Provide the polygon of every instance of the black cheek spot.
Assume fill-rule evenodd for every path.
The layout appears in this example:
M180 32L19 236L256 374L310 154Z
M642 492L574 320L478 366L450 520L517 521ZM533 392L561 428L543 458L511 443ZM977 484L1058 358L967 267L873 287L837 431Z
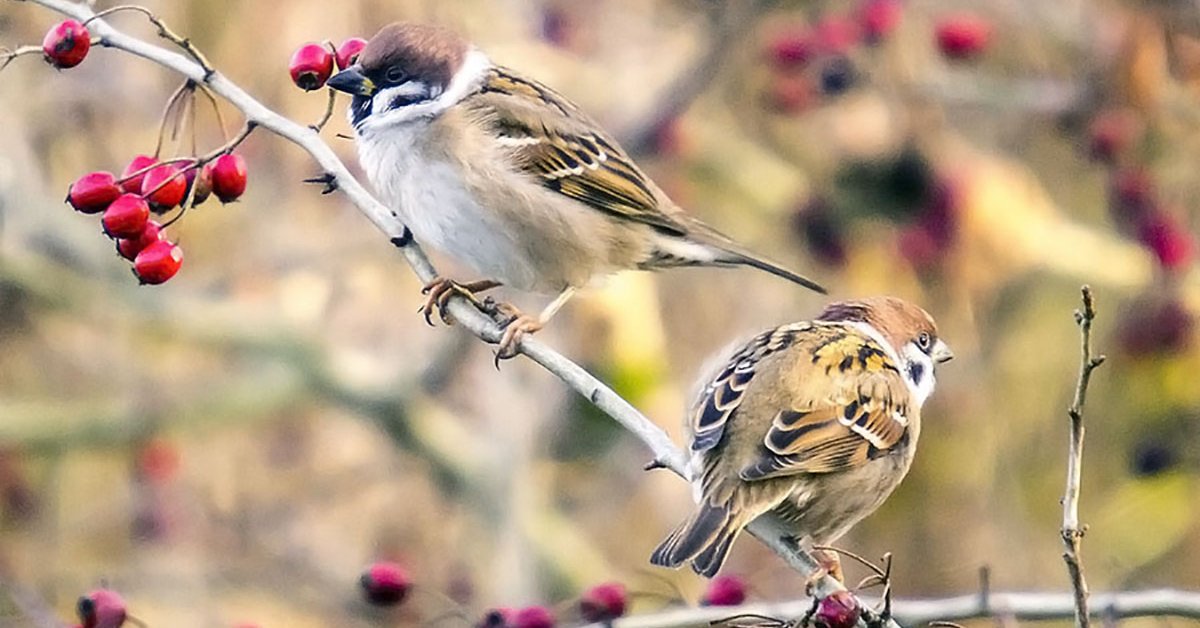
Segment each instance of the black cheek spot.
M918 362L911 362L908 366L909 378L916 384L921 384L925 373L924 365Z
M351 108L353 124L357 126L370 115L372 100L368 96L356 95L352 98Z

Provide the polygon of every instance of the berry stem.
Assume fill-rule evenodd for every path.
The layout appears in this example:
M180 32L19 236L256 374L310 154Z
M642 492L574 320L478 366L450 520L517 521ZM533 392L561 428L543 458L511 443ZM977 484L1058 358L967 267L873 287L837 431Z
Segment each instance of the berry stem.
M315 124L310 126L313 130L319 133L332 117L335 105L336 97L336 91L332 89L327 89L328 96L326 109L321 119Z
M172 118L172 114L175 110L176 106L185 95L185 93L194 94L195 83L188 79L178 88L172 94L168 100L161 115L159 132L154 155L155 159L159 158L162 149L168 121Z
M126 176L115 180L115 184L120 184L143 175L156 168L163 165L190 162L194 161L194 157L178 157L174 158L158 161L150 165L130 173Z
M204 55L193 45L189 39L180 36L167 26L165 22L146 7L135 5L120 5L97 12L82 23L84 26L93 21L121 11L133 11L143 14L151 23L157 27L159 36L170 41L181 48L199 64L205 73L204 80L208 81L215 71Z
M222 135L222 139L228 142L229 137L225 121L220 109L217 99L208 87L201 85L199 87L200 91L208 100L212 107Z
M18 57L42 52L41 47L33 45L19 46L16 50L11 50L5 47L0 47L0 70L4 69L14 60Z

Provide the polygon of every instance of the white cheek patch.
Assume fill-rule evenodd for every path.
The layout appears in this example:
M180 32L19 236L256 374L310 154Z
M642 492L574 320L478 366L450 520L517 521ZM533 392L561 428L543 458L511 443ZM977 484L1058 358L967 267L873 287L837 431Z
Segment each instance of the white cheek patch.
M934 364L932 358L918 347L915 342L909 342L901 349L902 359L902 372L919 408L932 393L935 386Z
M431 96L429 87L422 81L410 81L400 85L383 89L376 93L372 100L372 116L380 116L390 111L418 105L419 103L429 100Z

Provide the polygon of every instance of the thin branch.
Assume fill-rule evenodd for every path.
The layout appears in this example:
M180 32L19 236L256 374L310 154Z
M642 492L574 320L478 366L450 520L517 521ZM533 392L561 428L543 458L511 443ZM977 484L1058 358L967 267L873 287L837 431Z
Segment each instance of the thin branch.
M955 597L934 599L897 599L892 602L892 617L903 626L923 626L933 622L947 622L1000 617L1021 621L1065 620L1074 617L1075 609L1073 593L1041 593L991 592L986 598L974 593ZM1125 619L1141 617L1174 617L1200 619L1200 592L1161 589L1135 592L1102 592L1093 595L1092 616ZM658 613L628 617L614 622L614 628L679 628L687 626L705 626L737 615L773 618L798 618L803 616L812 604L811 600L804 598L781 603L745 605L738 607L679 608ZM881 600L864 598L863 603L877 604Z
M1063 509L1063 522L1061 534L1065 550L1063 556L1071 579L1075 602L1075 625L1079 628L1088 628L1090 624L1088 605L1088 590L1080 555L1081 541L1087 527L1080 525L1078 512L1084 435L1083 410L1088 386L1093 370L1104 362L1104 355L1093 357L1091 346L1091 326L1095 316L1094 300L1089 286L1082 286L1081 293L1083 308L1074 313L1081 337L1081 364L1074 398L1068 412L1071 428L1065 493L1062 501Z

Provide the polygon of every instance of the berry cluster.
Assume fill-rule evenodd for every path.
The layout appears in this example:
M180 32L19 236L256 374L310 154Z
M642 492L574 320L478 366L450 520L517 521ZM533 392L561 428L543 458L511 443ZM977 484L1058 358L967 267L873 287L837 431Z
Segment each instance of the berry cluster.
M118 177L107 171L90 172L71 183L66 200L76 211L87 214L100 214L104 233L115 240L118 254L133 263L133 271L142 284L161 284L176 275L184 258L181 248L166 238L163 231L188 208L201 204L214 195L224 204L236 200L244 193L247 183L247 167L241 155L226 152L209 161L196 158L186 158L161 161L149 155L136 155ZM164 224L152 219L151 215L163 215L179 208L175 218Z
M335 48L331 42L316 43L312 42L304 44L294 52L289 63L289 73L296 86L306 91L312 91L323 87L332 74L335 66L340 70L344 70L355 62L367 43L363 38L353 37L346 40Z
M892 35L900 23L904 9L902 0L863 0L850 13L825 16L814 25L792 24L782 27L766 42L765 53L774 72L765 100L768 106L778 113L795 115L819 103L822 97L835 97L846 92L859 83L861 73L855 61L864 47L871 48L881 45ZM959 14L941 18L935 25L934 42L945 57L955 60L974 59L987 48L991 34L990 24L982 18L968 14Z

